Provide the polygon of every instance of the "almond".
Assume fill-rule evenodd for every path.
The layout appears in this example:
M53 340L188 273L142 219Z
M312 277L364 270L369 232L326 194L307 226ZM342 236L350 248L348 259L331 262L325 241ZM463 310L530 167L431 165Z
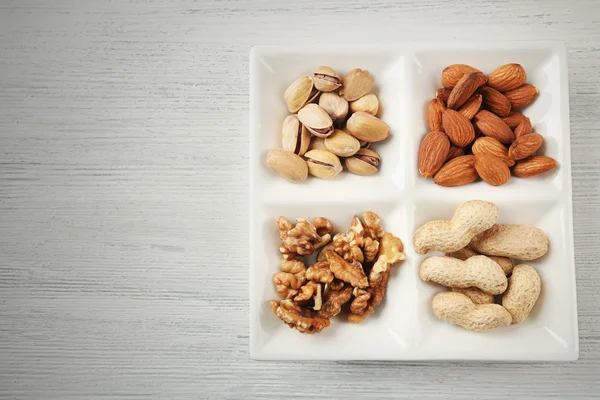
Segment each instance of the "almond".
M440 81L443 87L450 89L454 88L459 80L467 73L474 72L479 72L479 70L468 65L462 64L454 64L445 68L442 72Z
M447 158L450 146L449 140L445 133L437 131L434 131L426 134L421 143L418 155L418 167L421 175L427 178L433 176L441 167Z
M483 97L483 103L487 109L499 116L507 116L510 112L511 108L511 104L509 100L501 93L495 89L487 86L482 86L479 90Z
M475 155L475 168L479 176L490 185L497 186L504 184L510 179L510 171L505 162L499 158L489 154L484 153L482 154Z
M506 123L496 115L486 110L480 110L474 118L474 123L478 130L479 130L486 136L492 137L505 144L511 144L515 139L515 135Z
M479 137L474 143L472 147L472 151L475 155L484 153L492 155L499 158L503 160L508 167L514 166L514 160L509 158L508 153L508 149L501 143L498 140L491 137Z
M510 147L508 152L508 156L514 160L520 160L528 157L532 155L542 146L543 142L543 136L539 134L535 133L531 133L522 136L514 141Z
M450 187L459 186L473 182L479 177L475 169L475 156L471 155L467 155L465 156L460 156L449 161L434 175L434 183L443 186Z
M458 111L460 113L470 120L474 117L479 110L482 104L483 98L481 94L475 94L468 99Z
M536 87L530 84L523 84L523 85L515 89L503 93L510 102L513 109L517 109L525 107L533 101L537 95L538 91Z
M465 151L466 150L462 147L451 145L446 162L457 157L464 155Z
M437 90L436 94L436 98L443 102L444 105L446 105L451 92L451 89L441 88Z
M533 132L533 130L530 119L526 117L524 117L523 121L515 128L514 132L517 139L522 136L529 134Z
M475 139L475 132L472 124L467 118L458 112L447 108L443 113L442 118L442 122L444 129L450 140L455 145L461 147L467 146L469 144Z
M556 167L557 163L553 158L546 156L541 156L533 156L523 160L517 162L513 169L513 175L517 177L529 177L539 175L548 171Z
M442 114L446 109L444 103L440 100L436 98L431 101L428 108L428 120L429 126L431 131L443 131L442 122Z
M486 83L485 75L480 72L471 72L464 75L457 83L451 92L447 102L447 107L453 109L457 109L467 101L473 94L478 87Z
M522 114L518 112L514 111L511 111L506 117L502 117L502 119L511 129L515 129L520 123L524 121L526 117Z
M519 64L511 63L512 64L507 64L497 69L489 75L488 82L488 86L489 86L501 92L505 92L519 87L525 83L527 77L525 69Z

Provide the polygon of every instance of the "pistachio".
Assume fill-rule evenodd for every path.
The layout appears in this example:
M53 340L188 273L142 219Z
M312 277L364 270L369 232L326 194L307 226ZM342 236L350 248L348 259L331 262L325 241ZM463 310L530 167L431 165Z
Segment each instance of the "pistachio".
M345 162L347 169L352 173L359 175L366 176L371 175L378 171L378 169L381 159L379 155L373 151L368 149L360 149L353 156L346 159Z
M311 150L305 154L306 159L306 163L308 166L308 172L312 175L319 178L328 179L334 178L337 175L342 171L342 166L338 157L334 154L326 150Z
M299 78L291 84L284 92L284 98L290 113L296 113L305 105L315 99L319 92L313 85L313 80L310 76L306 75Z
M298 117L301 123L313 134L320 137L328 137L333 131L333 121L327 112L317 104L310 103L303 107L298 113Z
M357 139L369 142L377 142L386 139L389 135L389 126L384 122L378 118L366 112L357 112L352 114L352 115L347 122L346 127L347 131Z
M311 138L310 132L301 124L296 115L290 115L284 120L282 128L282 149L293 152L301 157L308 149Z
M348 157L356 153L360 148L360 144L358 140L352 136L345 132L341 130L335 130L332 135L324 139L324 143L328 150L337 155L341 157Z
M331 67L325 66L318 66L313 75L314 86L320 91L325 92L329 92L333 91L337 89L341 86L342 82L340 77Z
M368 94L350 103L350 109L353 113L362 111L376 116L379 108L379 102L377 96L374 94Z
M292 182L303 181L307 178L308 170L307 163L300 157L292 152L281 149L272 149L267 154L266 161L268 166L282 177Z
M333 121L343 121L346 117L348 113L349 106L347 101L342 97L334 93L323 93L319 99L319 106L323 108L329 115Z
M325 144L325 138L317 137L313 137L311 140L310 147L309 145L309 150L327 150L327 148Z
M370 92L374 85L374 79L368 71L356 68L347 72L342 79L342 88L340 89L340 93L347 101L354 101L360 98Z
M361 147L362 148L369 148L371 144L370 142L365 141L361 140L360 142L359 140Z

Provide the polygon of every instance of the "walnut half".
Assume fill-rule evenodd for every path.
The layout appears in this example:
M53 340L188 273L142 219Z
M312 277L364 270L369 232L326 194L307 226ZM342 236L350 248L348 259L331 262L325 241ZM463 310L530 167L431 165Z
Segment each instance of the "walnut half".
M273 310L275 315L278 317L291 328L295 329L302 333L311 334L320 332L326 327L330 325L330 319L319 317L315 311L300 308L297 304L290 300L283 300L281 301L270 301L270 305Z

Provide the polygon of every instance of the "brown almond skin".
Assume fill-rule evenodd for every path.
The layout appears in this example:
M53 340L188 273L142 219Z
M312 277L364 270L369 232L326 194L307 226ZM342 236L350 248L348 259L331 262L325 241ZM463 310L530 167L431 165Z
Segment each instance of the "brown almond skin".
M499 158L503 160L508 167L514 166L515 161L508 156L508 149L501 143L496 139L489 137L484 136L477 139L474 143L472 147L472 151L475 155L484 153L492 155Z
M439 88L436 93L436 98L440 100L445 105L447 105L447 102L451 92L451 89L441 88Z
M468 99L459 109L458 112L465 116L467 119L471 120L477 113L480 109L482 104L483 98L482 94L475 94Z
M462 156L465 154L465 148L452 145L451 145L446 162L457 157Z
M426 178L433 176L441 167L447 158L450 147L450 141L445 133L437 131L434 131L426 134L421 143L418 155L418 166L420 174Z
M536 87L530 84L524 84L519 87L515 89L505 92L504 94L511 104L512 109L517 109L522 108L530 104L538 95L538 91Z
M479 176L487 183L494 186L499 186L505 184L510 179L511 173L505 162L500 158L484 153L475 156L475 168Z
M502 66L491 73L488 78L488 86L489 86L501 92L505 92L519 87L525 83L527 77L525 69L519 64L511 63Z
M484 74L480 72L471 72L464 75L458 82L451 92L447 102L447 107L451 109L457 109L465 103L481 85L485 84L486 79Z
M553 158L546 156L539 156L533 156L523 160L517 161L512 171L514 176L522 178L536 176L544 173L551 170L557 166L557 162Z
M508 152L508 156L514 160L520 160L528 157L534 154L542 145L544 140L542 135L535 133L529 133L531 134L524 135L514 141L510 147Z
M455 110L447 109L443 112L442 119L442 123L444 128L444 132L446 133L453 144L459 147L464 147L473 142L475 138L475 133L472 123L464 116Z
M522 136L532 133L533 133L533 130L531 122L529 118L525 117L524 119L514 130L515 135L516 139L518 139Z
M473 121L478 130L482 132L486 136L492 137L504 144L511 144L515 139L515 135L507 124L501 119L490 111L484 110L480 110L475 116Z
M475 72L480 72L475 68L465 64L454 64L445 68L442 72L440 81L441 85L445 88L451 89L455 87L458 82L466 73Z
M428 108L428 120L429 126L431 131L443 131L442 120L442 114L446 109L445 104L440 100L436 98L431 101Z
M439 171L434 175L434 183L441 186L452 187L464 185L475 181L478 177L475 167L475 156L471 155L466 155L457 157L445 163Z
M515 129L520 123L524 121L527 117L522 114L522 113L515 111L511 111L506 117L502 117L502 119L511 129Z
M479 93L481 93L483 97L483 103L486 108L491 111L495 114L499 116L506 116L510 113L511 109L511 104L509 100L501 93L495 89L487 86L483 86L479 88Z

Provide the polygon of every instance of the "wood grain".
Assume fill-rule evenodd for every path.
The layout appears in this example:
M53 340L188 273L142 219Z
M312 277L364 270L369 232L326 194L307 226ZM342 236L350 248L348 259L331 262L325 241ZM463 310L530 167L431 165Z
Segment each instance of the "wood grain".
M598 124L600 97L600 3L590 0L530 2L516 1L329 1L311 2L155 0L93 1L7 0L0 7L0 399L71 398L312 398L318 396L373 399L411 397L452 399L475 398L596 398L600 392L600 306L599 283L600 170ZM248 56L251 45L312 42L369 43L415 40L467 40L564 39L569 50L574 215L580 334L580 360L572 363L506 363L256 362L249 360L247 264L248 184L247 178Z

